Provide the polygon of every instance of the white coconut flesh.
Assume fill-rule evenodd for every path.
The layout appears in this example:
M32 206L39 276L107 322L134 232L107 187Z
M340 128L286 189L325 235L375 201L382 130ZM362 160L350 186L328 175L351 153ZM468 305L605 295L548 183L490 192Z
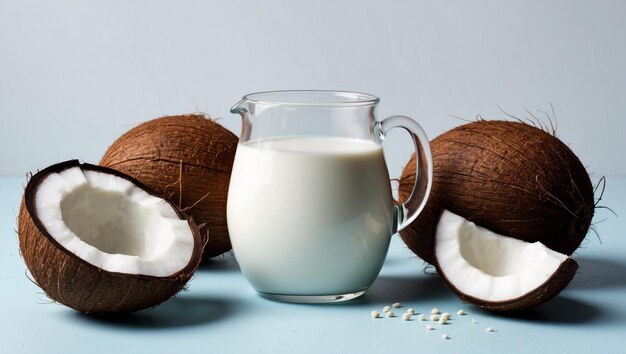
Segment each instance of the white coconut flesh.
M538 242L530 243L498 234L477 225L449 211L443 211L437 226L435 245L435 254L439 268L449 282L464 294L483 300L493 302L504 301L518 298L536 289L548 280L569 256L554 251Z
M35 204L37 216L48 232L61 246L85 261L104 270L112 272L163 277L171 275L183 269L189 262L192 256L194 247L194 235L187 220L182 220L171 205L163 199L153 196L126 179L114 175L72 167L57 173L51 173L41 181L36 191Z

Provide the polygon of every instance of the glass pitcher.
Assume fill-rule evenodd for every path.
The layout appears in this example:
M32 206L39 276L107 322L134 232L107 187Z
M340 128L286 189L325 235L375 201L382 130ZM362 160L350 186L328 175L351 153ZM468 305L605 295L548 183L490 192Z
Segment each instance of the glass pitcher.
M376 278L383 264L392 235L413 221L424 207L431 187L432 175L432 159L426 134L413 119L403 116L393 116L380 121L376 120L376 106L380 98L367 94L353 92L308 90L263 92L246 95L230 111L242 117L242 128L230 182L227 205L228 227L234 253L243 274L255 290L265 297L280 301L309 303L343 301L355 298L363 294ZM417 158L417 177L412 194L405 203L397 204L393 200L390 181L381 145L388 131L397 127L405 129L413 139Z

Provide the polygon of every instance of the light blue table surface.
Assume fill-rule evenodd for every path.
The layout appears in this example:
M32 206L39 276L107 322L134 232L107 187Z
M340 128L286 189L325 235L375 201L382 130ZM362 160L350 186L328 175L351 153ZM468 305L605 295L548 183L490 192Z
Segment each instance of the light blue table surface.
M568 288L556 298L523 317L502 316L483 311L456 298L432 272L424 272L424 263L409 251L398 237L394 236L384 268L375 283L362 298L347 303L330 305L297 305L274 302L258 297L242 276L231 253L198 270L186 291L153 310L114 319L100 319L84 315L58 304L51 303L25 275L26 268L19 254L15 220L25 178L0 177L0 277L2 284L0 294L0 353L304 353L507 353L524 352L547 353L626 353L626 191L626 177L609 177L602 204L612 208L618 216L599 209L594 220L601 240L592 232L574 256L581 268ZM426 322L404 321L400 318L371 319L370 312L393 302L401 302L404 307L396 313L413 306L417 312L428 311L434 306L456 315L445 328L435 323L436 331L425 331ZM463 308L467 316L456 316L457 310ZM449 341L440 339L444 332L450 335ZM487 326L498 330L494 333L486 333Z

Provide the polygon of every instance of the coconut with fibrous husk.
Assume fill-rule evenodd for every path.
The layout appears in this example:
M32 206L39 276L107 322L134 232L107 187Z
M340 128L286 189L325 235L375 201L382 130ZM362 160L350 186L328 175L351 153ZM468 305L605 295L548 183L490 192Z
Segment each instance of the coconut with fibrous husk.
M226 222L226 206L227 194L238 138L213 120L204 115L190 114L191 115L168 116L150 120L135 127L124 134L110 146L100 161L101 165L113 168L137 179L157 192L159 196L172 199L182 210L191 215L199 226L202 233L208 234L209 240L203 254L204 258L214 257L231 249Z
M21 254L36 284L53 300L82 312L95 314L125 313L152 307L168 299L183 289L200 262L204 240L193 221L170 202L155 195L151 189L130 177L110 168L85 164L72 160L51 166L35 174L27 184L18 217L18 231Z
M410 249L425 261L435 265L445 280L450 278L442 266L437 241L441 235L438 223L443 212L448 211L491 232L527 243L539 242L549 250L567 256L576 250L588 232L594 211L594 190L587 171L575 154L553 134L525 123L509 121L485 121L481 120L460 126L442 134L430 142L433 159L433 185L427 205L415 221L399 234ZM498 310L511 310L531 307L540 303L536 298L523 300L512 298L496 300L465 296L464 298L487 308ZM400 200L406 200L415 180L415 159L414 155L401 174L399 192ZM555 276L543 280L557 282L559 286L551 286L550 296L556 295L573 277L574 262L567 260L567 277L556 271ZM492 247L478 246L470 249L478 253L472 257L488 262L496 256L489 254ZM459 243L458 247L468 252L468 244ZM476 238L470 243L480 243L483 238ZM448 283L458 293L464 292L453 285ZM504 302L511 303L506 306L496 306Z

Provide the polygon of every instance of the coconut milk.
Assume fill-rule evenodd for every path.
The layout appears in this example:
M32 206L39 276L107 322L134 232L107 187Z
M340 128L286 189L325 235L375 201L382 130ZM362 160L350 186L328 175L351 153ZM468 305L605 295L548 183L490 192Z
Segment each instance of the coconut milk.
M388 174L381 147L372 141L335 137L291 137L249 141L238 146L229 188L227 214L229 231L235 255L243 273L255 289L261 293L291 295L321 295L355 293L367 289L379 272L387 252L391 234L393 211L393 202Z

